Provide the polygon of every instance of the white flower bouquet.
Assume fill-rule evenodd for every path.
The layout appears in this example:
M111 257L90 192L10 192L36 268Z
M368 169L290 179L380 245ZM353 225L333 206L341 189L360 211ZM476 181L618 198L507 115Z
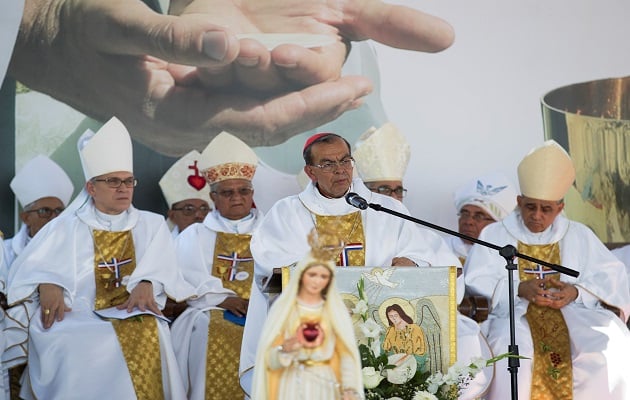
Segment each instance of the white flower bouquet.
M381 351L379 340L382 330L381 326L370 317L368 300L364 288L364 282L362 277L357 284L359 299L352 311L355 316L359 316L356 323L358 328L357 336L362 365L364 387L366 400L456 400L463 389L467 387L476 374L487 366L509 355L505 354L488 360L479 358L471 360L469 364L456 363L451 366L445 374L441 372L431 373L420 368L414 356L402 353L387 354Z

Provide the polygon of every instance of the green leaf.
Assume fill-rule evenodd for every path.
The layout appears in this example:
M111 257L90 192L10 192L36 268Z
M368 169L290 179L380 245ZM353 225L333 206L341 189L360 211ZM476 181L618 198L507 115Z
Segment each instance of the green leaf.
M492 365L498 361L507 358L530 359L528 357L520 355L514 355L510 353L503 353L486 361L486 366L488 366Z
M555 380L557 380L558 379L560 374L560 370L556 368L552 367L549 367L547 371L547 374Z

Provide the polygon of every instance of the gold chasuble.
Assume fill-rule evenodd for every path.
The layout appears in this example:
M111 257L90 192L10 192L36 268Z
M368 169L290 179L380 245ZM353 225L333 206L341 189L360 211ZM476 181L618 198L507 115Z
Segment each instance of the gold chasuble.
M162 380L160 344L157 329L157 322L155 317L145 315L124 320L112 320L111 322L116 333L133 383L137 398L141 400L164 399ZM94 246L94 263L96 286L96 295L95 306L96 310L119 305L125 302L130 296L122 279L132 274L136 267L135 250L131 231L115 232L93 230Z
M324 216L315 214L315 227L318 232L326 231L335 233L344 241L344 246L337 260L337 266L365 266L365 239L362 222L361 213L358 211L350 214L339 216Z
M530 302L526 315L531 330L534 352L531 391L530 399L535 400L572 400L572 363L568 328L560 310L537 305ZM560 251L558 243L543 245L528 245L518 242L518 252L555 264L560 264ZM520 280L541 279L546 276L556 279L560 279L560 274L550 269L520 258L518 264Z
M208 340L206 356L206 399L214 399L218 400L244 398L244 393L240 387L238 369L243 331L243 326L225 319L223 310L210 310L210 323L208 329ZM251 238L250 234L236 234L217 232L214 251L212 275L220 279L224 288L232 290L241 298L249 299L253 277L254 265L249 246Z

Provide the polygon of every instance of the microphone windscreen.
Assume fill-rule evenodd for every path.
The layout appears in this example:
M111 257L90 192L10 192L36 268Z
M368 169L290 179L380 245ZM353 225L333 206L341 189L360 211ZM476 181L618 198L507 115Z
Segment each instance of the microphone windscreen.
M368 202L362 197L356 193L352 192L350 192L344 196L348 204L352 205L354 207L364 210L368 208Z

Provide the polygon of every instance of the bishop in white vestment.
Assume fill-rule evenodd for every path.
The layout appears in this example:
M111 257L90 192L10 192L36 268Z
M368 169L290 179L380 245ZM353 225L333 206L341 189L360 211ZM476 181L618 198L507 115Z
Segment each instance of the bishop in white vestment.
M623 266L586 226L568 219L561 214L564 206L562 199L575 177L575 171L568 153L553 141L548 141L528 154L518 166L521 195L517 197L518 208L502 221L486 226L478 239L503 246L512 244L520 253L554 264L559 264L580 272L578 277L561 274L548 267L522 259L515 260L518 270L514 272L515 336L521 358L518 373L518 398L573 399L607 399L620 400L630 398L630 333L625 325L630 309L628 279ZM497 251L475 244L466 261L466 283L471 292L491 298L491 313L482 327L495 354L506 352L510 342L508 280L505 261ZM510 398L511 388L506 360L496 364L496 374L488 398L502 400ZM609 307L615 308L620 316L612 312Z
M408 214L406 207L393 198L372 192L357 178L352 181L352 164L349 145L338 135L319 134L311 138L305 147L317 146L313 152L313 165L307 162L306 170L312 180L302 193L278 201L266 215L258 229L254 232L251 248L255 263L255 277L243 341L240 365L241 383L247 393L251 383L251 373L254 366L258 335L267 315L267 298L263 293L264 284L272 274L274 268L291 265L304 257L310 250L307 240L308 233L315 227L325 230L332 229L340 233L346 246L337 261L338 266L362 265L371 266L405 265L410 266L460 266L459 261L449 250L441 237L431 231L418 227L413 223L373 209L359 210L346 202L344 195L349 192L355 192L369 202L374 202L401 213ZM329 140L322 143L319 139Z
M11 305L22 301L33 309L31 321L24 321L24 341L28 340L28 372L21 396L25 398L50 399L92 399L96 393L110 398L131 399L183 399L185 394L172 347L170 333L167 322L149 314L129 318L129 311L141 311L159 315L167 296L180 300L195 296L194 288L185 282L178 269L174 246L166 223L161 215L135 209L131 204L134 186L138 183L133 176L131 140L124 126L114 117L95 134L88 130L80 139L80 152L87 181L84 194L59 217L44 227L15 261L8 278L8 300ZM122 319L108 319L97 316L95 310L116 309Z
M253 279L254 263L250 249L251 234L261 221L262 215L253 205L254 192L251 181L256 170L257 156L245 143L230 134L223 132L210 142L199 158L200 171L208 183L215 210L208 214L202 223L193 224L180 233L176 240L178 259L184 278L195 285L200 297L188 301L189 308L173 323L172 330L175 351L189 400L218 400L244 398L239 384L238 366L245 319L249 317L248 306Z

